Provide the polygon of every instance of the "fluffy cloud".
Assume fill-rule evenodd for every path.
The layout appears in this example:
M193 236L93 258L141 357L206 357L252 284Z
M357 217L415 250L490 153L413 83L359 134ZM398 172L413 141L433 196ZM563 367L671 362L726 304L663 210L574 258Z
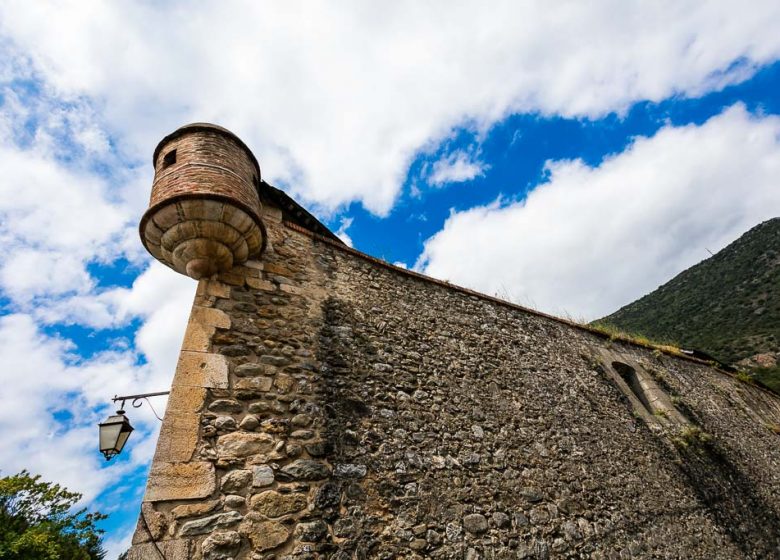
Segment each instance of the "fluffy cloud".
M0 447L5 450L2 466L5 474L26 468L83 493L89 501L127 469L109 470L100 469L100 456L95 452L97 415L93 407L106 401L116 386L107 382L116 375L119 385L125 385L125 379L131 379L133 366L127 356L103 355L87 363L78 363L67 342L46 336L40 332L30 317L25 315L10 315L0 318L0 359L4 365L0 373L0 382L10 393L0 408ZM66 418L56 417L61 411L67 411Z
M656 288L679 272L708 256L707 250L718 251L756 223L776 216L780 205L780 190L776 182L780 172L780 117L753 117L738 104L700 126L665 127L650 138L637 138L627 150L604 161L599 167L589 167L581 161L550 161L547 166L549 178L521 201L498 201L494 204L453 213L439 232L427 241L417 266L426 273L551 312L589 319L600 317Z
M147 464L152 455L158 423L147 406L132 412L133 423L139 431L129 449L130 462L101 469L102 459L96 451L96 425L108 411L109 398L116 394L133 394L167 389L170 385L196 284L156 263L137 279L131 289L114 291L102 313L112 315L111 324L120 324L132 318L139 318L144 322L136 333L134 348L104 351L87 360L80 357L72 342L44 334L33 315L19 313L0 317L0 384L6 388L0 409L0 448L10 452L3 455L2 470L11 472L26 468L83 493L87 499L92 499L132 469ZM160 413L164 410L165 399L156 399L154 404ZM75 321L85 325L87 319ZM146 360L138 361L142 353Z
M15 48L29 55L42 78L65 97L86 96L101 107L111 133L133 158L146 162L154 142L185 121L209 120L225 124L247 140L258 154L268 179L286 184L298 196L328 209L358 199L374 212L387 213L393 204L415 152L446 137L454 127L468 126L482 131L512 111L592 117L623 110L638 99L660 100L672 95L695 95L746 78L761 64L776 59L780 53L780 4L772 0L756 0L747 10L728 1L671 1L632 3L614 0L557 4L552 10L548 2L493 2L488 10L482 2L439 3L406 1L376 4L311 2L258 2L237 0L199 5L196 11L186 2L143 2L98 3L10 0L0 7L1 31L13 42L5 57L15 59ZM86 146L100 148L104 137L87 129L82 135Z
M427 181L432 185L437 186L441 186L447 183L461 182L471 180L479 176L483 175L486 167L484 163L474 159L472 155L462 150L458 150L441 158L433 163L430 175Z

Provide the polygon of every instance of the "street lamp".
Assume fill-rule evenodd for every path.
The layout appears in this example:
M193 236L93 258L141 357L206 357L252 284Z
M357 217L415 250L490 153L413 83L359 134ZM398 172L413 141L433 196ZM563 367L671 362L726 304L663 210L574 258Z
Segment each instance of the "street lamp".
M133 408L138 408L142 405L144 400L148 403L154 414L159 420L163 420L157 414L148 399L148 397L160 396L169 394L169 391L125 396L116 396L112 399L114 403L121 400L121 405L115 415L111 416L105 421L99 424L99 449L108 462L121 452L133 428L125 415L124 406L126 400L131 400Z
M121 452L133 428L125 414L125 410L119 409L115 415L111 416L104 422L99 424L99 436L100 450L108 462Z

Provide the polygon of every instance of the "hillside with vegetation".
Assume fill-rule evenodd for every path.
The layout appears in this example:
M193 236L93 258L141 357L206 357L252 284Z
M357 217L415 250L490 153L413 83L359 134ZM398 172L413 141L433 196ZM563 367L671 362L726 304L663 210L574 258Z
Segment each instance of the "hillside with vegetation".
M740 363L747 369L756 371L760 380L780 391L780 373L775 361L780 357L780 217L758 225L712 257L688 269L651 293L599 321L629 333L636 333L658 341L701 350L728 364Z

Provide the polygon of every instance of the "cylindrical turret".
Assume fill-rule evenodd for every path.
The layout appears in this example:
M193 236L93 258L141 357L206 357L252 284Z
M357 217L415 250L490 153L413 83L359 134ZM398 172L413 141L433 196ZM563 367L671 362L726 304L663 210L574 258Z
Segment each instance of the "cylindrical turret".
M197 123L184 126L164 138L155 149L153 160L155 172L149 208L141 219L140 233L143 244L153 256L176 271L198 279L228 270L261 252L265 244L265 230L260 218L261 206L257 190L260 180L260 168L253 154L241 140L228 130L211 124Z

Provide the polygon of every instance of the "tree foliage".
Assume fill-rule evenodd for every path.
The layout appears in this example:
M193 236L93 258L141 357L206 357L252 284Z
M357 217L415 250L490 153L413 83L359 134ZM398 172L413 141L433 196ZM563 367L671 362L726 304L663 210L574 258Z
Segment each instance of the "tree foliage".
M0 560L101 560L105 555L101 542L102 530L96 528L95 523L107 517L99 513L91 513L84 509L73 511L74 506L81 498L80 494L71 492L57 484L42 481L39 475L33 476L25 470L17 474L0 478Z
M642 334L656 340L667 340L683 347L702 350L727 363L733 363L762 352L777 353L780 348L780 217L758 225L712 257L692 267L651 293L599 321L613 325L624 331Z

